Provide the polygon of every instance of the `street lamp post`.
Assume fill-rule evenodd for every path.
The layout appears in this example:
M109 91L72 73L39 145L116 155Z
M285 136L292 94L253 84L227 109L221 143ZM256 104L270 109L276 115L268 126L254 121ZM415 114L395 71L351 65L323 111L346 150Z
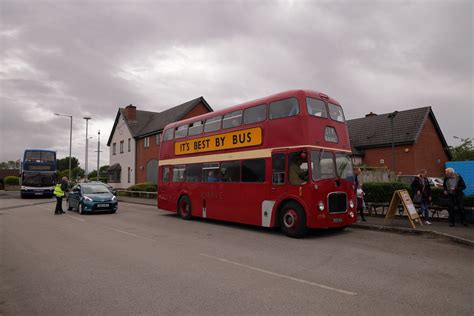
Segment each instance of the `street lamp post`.
M98 140L97 157L97 181L99 181L99 175L100 159L100 129L98 132Z
M392 169L395 177L396 175L395 152L394 137L394 133L393 122L398 113L398 111L394 111L388 115L389 120L390 118L391 124L391 136L392 154Z
M72 126L73 116L71 115L67 115L55 113L53 114L57 116L69 117L70 119L70 134L69 151L69 168L68 172L69 180L71 180L71 158L72 140Z
M86 117L82 118L86 120L86 141L85 158L85 181L89 180L88 179L88 144L89 140L88 135L88 121L92 118L87 116Z

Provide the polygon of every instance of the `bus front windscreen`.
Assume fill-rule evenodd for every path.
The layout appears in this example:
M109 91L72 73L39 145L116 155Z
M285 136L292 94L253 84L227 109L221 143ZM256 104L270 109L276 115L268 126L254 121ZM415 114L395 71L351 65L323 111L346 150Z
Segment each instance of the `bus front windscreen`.
M22 186L35 187L49 187L54 186L55 182L55 173L47 172L24 172L22 176Z

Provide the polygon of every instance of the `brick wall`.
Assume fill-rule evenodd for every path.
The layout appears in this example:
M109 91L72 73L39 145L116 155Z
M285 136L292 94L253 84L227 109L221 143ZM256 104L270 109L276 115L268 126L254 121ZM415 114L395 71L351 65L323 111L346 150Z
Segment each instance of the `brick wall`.
M144 147L144 138L137 139L136 174L136 183L141 183L146 181L146 169L147 163L151 160L159 160L159 146L156 142L156 134L149 136L149 147L147 148ZM207 108L201 103L199 103L189 112L182 118L183 120L192 117L207 113L209 112Z
M408 175L415 174L421 169L426 169L429 176L439 176L444 174L444 165L448 158L445 152L441 141L437 133L437 131L430 117L424 125L417 142L413 145L395 146L395 152L396 170L397 174L404 174ZM392 151L391 147L380 147L382 148L364 149L363 164L376 167L386 167L392 170Z

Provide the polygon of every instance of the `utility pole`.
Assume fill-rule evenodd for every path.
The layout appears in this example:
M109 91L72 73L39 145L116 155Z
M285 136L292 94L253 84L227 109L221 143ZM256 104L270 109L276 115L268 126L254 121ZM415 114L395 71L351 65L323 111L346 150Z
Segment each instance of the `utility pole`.
M100 130L98 130L98 140L97 157L97 181L99 181L99 177L100 157Z
M88 133L88 121L92 118L85 116L87 117L82 118L86 120L86 142L85 159L85 181L89 180L88 179L88 140L89 142Z

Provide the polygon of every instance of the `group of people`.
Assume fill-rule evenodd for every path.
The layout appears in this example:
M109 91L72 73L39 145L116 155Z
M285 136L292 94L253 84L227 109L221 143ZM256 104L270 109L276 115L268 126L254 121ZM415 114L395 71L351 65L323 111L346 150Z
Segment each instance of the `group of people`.
M449 226L454 227L455 225L456 213L459 213L459 218L462 225L467 226L464 210L464 195L463 191L466 189L466 185L461 175L455 173L454 168L445 168L445 177L443 183L443 194L447 202L449 217ZM411 184L411 188L414 194L413 199L414 203L419 204L421 213L424 219L424 223L427 225L431 225L429 218L429 206L432 201L432 193L426 170L422 168ZM357 198L357 210L360 214L362 221L366 221L364 214L365 203L364 202L364 193L359 178L361 172L361 168L354 168L354 179Z

